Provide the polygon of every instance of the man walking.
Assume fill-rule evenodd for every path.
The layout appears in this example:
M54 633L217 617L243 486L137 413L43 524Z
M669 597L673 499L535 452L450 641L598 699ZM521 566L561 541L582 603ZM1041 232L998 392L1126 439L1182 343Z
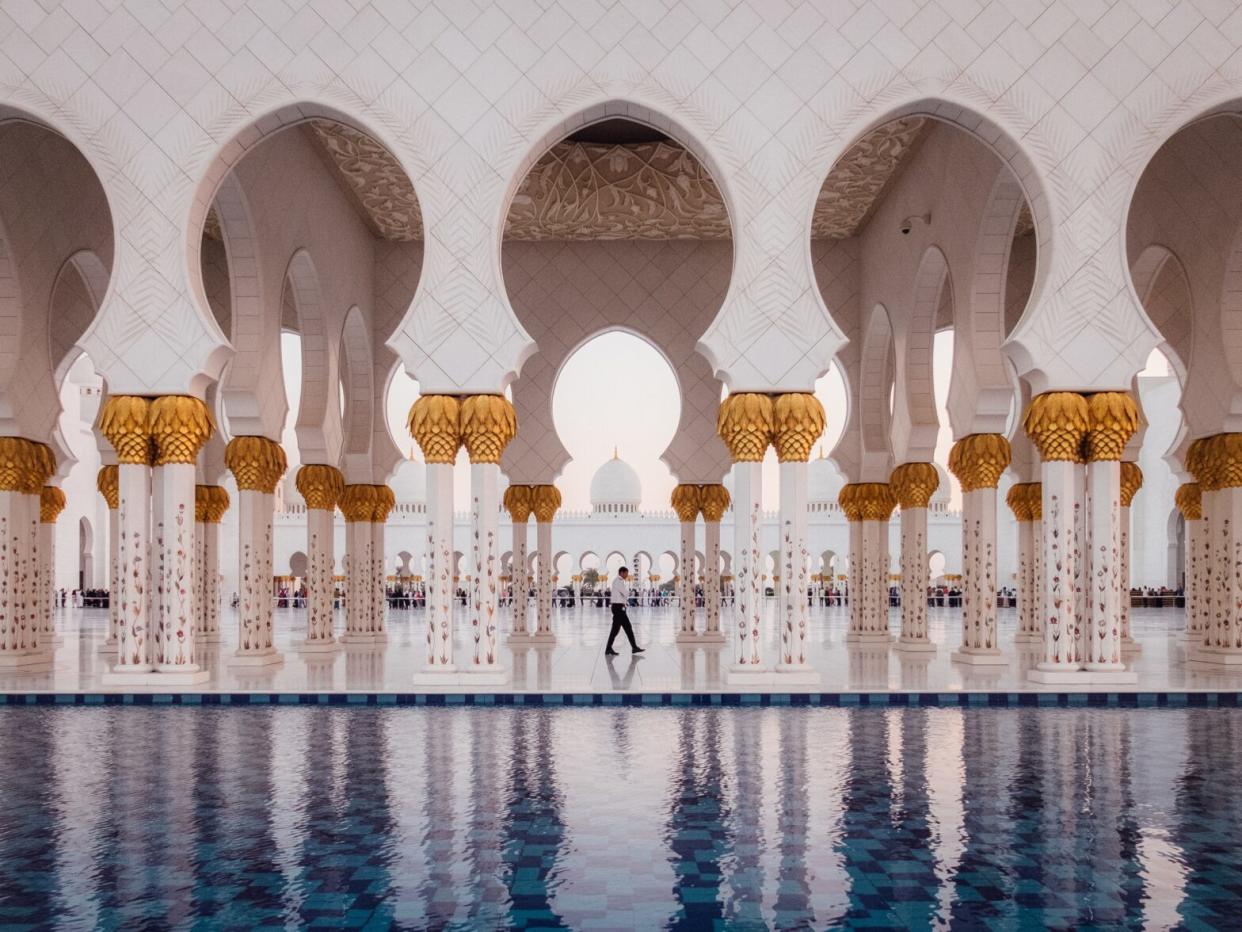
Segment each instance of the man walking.
M627 611L629 592L628 580L629 574L628 568L622 566L611 584L610 603L612 615L612 625L605 652L607 656L616 656L617 652L612 648L618 632L624 631L629 641L633 655L641 653L645 650L637 645Z

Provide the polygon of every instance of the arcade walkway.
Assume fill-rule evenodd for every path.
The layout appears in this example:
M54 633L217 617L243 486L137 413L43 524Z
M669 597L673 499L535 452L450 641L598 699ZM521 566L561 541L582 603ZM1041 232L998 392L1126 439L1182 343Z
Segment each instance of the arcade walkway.
M1010 663L1001 667L975 667L953 663L949 657L960 641L960 610L930 609L930 637L937 646L935 653L908 653L890 648L846 644L847 614L845 608L813 608L811 663L821 679L818 685L792 686L780 683L739 686L727 682L728 648L681 649L674 643L678 620L676 608L631 610L640 643L648 647L645 657L633 662L626 648L609 664L602 652L609 625L606 610L590 607L554 610L553 627L559 643L550 648L503 649L502 662L510 683L477 687L476 693L542 692L569 693L769 692L904 691L940 693L963 691L999 692L1066 691L1031 683L1025 675L1039 652L1014 646L1015 611L1000 610L1000 644ZM295 646L305 635L305 610L276 610L276 644L284 663L265 667L230 666L237 636L236 618L226 608L221 619L225 640L205 645L204 664L212 676L204 686L168 690L175 692L471 692L470 687L414 687L413 676L422 666L424 628L421 610L389 612L387 645L342 647L333 653L301 653ZM1136 686L1106 689L1111 692L1242 691L1242 672L1187 663L1181 609L1134 609L1132 626L1143 652L1127 656L1139 678ZM113 657L98 652L105 633L106 611L92 609L64 609L57 617L57 628L64 636L51 669L38 672L0 672L0 692L157 692L161 690L104 687L101 679ZM894 609L889 620L894 633L900 621ZM464 638L456 645L460 656L466 656ZM469 626L460 622L454 629L464 635ZM506 609L501 626L507 633L509 622Z

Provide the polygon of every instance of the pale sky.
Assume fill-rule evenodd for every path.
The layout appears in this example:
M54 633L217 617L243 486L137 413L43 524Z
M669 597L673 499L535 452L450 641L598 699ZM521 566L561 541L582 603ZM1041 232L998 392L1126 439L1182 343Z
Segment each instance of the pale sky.
M674 375L663 355L640 337L616 330L592 339L567 360L557 380L552 401L554 422L572 459L557 482L566 510L590 510L589 485L595 470L613 455L614 446L640 476L644 510L666 510L675 480L659 457L674 434L679 417L680 399ZM949 381L952 373L953 337L951 329L936 334L933 346L933 370L940 429L934 459L944 467L953 441L946 410ZM405 426L409 409L419 395L418 385L399 366L387 395L386 418L396 444L404 454L422 458ZM825 408L827 425L821 446L829 454L843 430L847 412L845 387L836 364L816 384L816 394ZM293 460L297 455L293 428L300 389L301 354L299 337L286 333L282 337L285 384L291 412L283 441ZM779 491L776 455L771 449L764 464L764 500L775 509ZM468 508L469 470L464 449L457 460L457 508ZM1142 375L1167 375L1167 360L1155 350ZM951 507L960 507L960 489L952 478Z

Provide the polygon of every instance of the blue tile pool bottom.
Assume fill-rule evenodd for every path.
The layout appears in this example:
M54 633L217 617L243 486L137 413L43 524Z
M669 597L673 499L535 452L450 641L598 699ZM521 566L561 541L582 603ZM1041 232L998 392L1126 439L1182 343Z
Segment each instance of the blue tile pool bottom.
M963 703L891 705L888 695L815 707L506 707L384 708L288 704L203 696L205 708L29 705L0 710L0 926L7 928L677 928L1149 928L1236 929L1242 904L1242 712L1194 693L1163 708L1025 707Z
M1234 691L1148 692L979 692L920 693L896 692L796 693L721 692L630 693L463 693L315 692L243 692L181 693L172 692L130 693L18 692L0 693L0 706L83 706L271 706L487 706L520 707L597 706L648 707L772 707L969 708L983 706L997 708L1236 708L1242 705L1242 693Z

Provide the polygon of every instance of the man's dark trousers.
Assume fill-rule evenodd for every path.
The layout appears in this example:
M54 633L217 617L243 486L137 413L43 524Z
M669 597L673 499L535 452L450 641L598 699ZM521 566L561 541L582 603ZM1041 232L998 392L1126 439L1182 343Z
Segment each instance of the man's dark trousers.
M615 639L619 632L624 631L630 643L631 650L635 650L638 646L635 639L631 623L628 617L625 604L611 604L612 624L606 650L612 652Z

